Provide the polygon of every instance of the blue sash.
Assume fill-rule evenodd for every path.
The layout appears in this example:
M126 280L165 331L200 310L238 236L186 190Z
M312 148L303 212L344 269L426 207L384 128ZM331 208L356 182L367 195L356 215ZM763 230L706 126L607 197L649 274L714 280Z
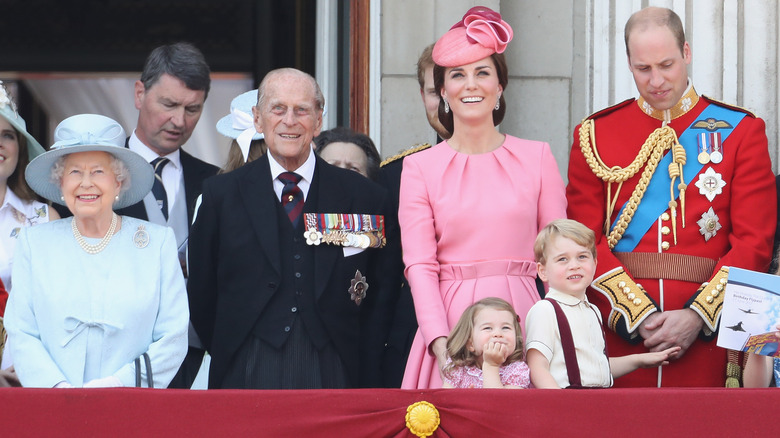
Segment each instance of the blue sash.
M671 179L667 169L672 160L672 151L668 151L659 163L650 181L645 194L623 236L614 247L613 251L620 252L628 252L633 251L644 236L662 213L669 208L669 190ZM697 123L711 118L717 121L726 121L730 127L719 127L704 132L720 131L722 144L747 114L714 104L709 104L696 119L679 137L680 144L684 147L687 159L683 169L684 178L689 187L693 187L693 180L705 165L698 162L697 157L699 152L698 148L697 135L707 128L694 127ZM627 203L621 207L616 220L612 225L613 230ZM675 199L679 198L679 191L675 183L674 190Z

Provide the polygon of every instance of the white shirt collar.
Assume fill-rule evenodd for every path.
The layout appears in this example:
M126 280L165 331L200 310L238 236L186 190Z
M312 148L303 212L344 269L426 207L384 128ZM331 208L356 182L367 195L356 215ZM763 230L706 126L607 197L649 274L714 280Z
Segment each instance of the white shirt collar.
M550 298L555 300L562 304L573 306L579 305L581 303L588 303L587 296L586 296L581 300L576 297L556 290L551 287L548 292L545 296L545 298Z
M141 155L146 161L150 163L155 159L159 157L159 155L142 142L137 136L135 130L134 130L128 142L129 149ZM173 164L176 169L181 169L180 150L176 149L173 153L163 156L169 159L170 163L168 164Z
M316 160L313 150L310 146L309 150L309 154L306 161L298 168L294 172L301 176L306 183L310 184L312 183ZM273 158L272 154L270 152L266 154L269 159L269 161L272 179L276 180L279 175L287 170Z
M25 208L25 203L9 188L11 187L6 186L6 189L3 204L0 208L3 209L7 206L9 206L20 212L24 212Z

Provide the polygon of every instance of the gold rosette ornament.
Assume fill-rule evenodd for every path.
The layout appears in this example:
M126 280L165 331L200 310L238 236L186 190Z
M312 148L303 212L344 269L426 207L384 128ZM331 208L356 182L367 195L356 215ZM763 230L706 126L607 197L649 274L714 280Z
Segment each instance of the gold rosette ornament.
M407 408L406 421L406 427L415 435L421 438L430 436L439 427L440 421L439 413L433 404L425 401L421 401L413 404Z

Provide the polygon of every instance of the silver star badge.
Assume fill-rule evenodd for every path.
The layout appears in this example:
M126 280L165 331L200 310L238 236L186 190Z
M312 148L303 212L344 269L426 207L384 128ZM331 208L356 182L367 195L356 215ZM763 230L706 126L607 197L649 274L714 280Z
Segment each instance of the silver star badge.
M719 222L719 217L713 211L711 206L708 211L702 214L701 219L698 220L697 223L700 227L700 232L704 237L706 241L716 235L718 230L722 228L721 224Z
M714 171L712 167L709 167L705 173L699 175L697 182L695 184L699 189L699 193L707 197L708 201L712 202L716 196L722 193L726 183L722 178L721 174Z

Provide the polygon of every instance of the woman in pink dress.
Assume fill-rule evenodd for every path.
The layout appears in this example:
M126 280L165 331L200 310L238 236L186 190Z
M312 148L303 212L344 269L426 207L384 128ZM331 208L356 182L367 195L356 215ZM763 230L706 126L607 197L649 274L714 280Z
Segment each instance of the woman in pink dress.
M446 364L446 340L451 329L468 306L485 297L496 296L510 302L523 321L528 310L540 298L535 286L536 268L533 257L533 243L538 231L554 219L565 217L566 202L563 182L548 143L524 140L500 133L496 128L503 118L507 106L502 93L507 84L508 74L503 52L512 37L512 29L496 12L484 7L474 7L437 42L433 50L435 87L440 94L439 119L453 135L450 139L405 159L401 184L399 216L407 278L410 284L419 325L406 368L402 389L441 388L441 368Z

